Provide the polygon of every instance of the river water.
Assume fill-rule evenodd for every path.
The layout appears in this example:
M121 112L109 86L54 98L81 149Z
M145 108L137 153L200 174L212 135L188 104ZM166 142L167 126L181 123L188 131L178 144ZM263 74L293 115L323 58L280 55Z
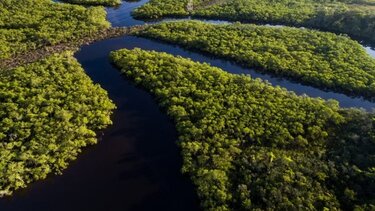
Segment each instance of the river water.
M75 56L95 83L99 83L108 92L110 97L118 107L113 116L113 125L104 131L98 144L85 149L78 159L70 164L69 168L64 171L62 176L50 176L45 180L39 181L32 184L27 188L16 191L12 197L7 197L0 200L0 211L21 210L43 211L56 210L91 210L131 210L199 210L199 203L193 186L187 176L180 175L181 157L176 145L177 135L173 124L159 108L156 103L148 93L138 88L121 76L118 70L111 65L108 56L111 51L123 48L131 49L136 47L148 50L161 51L190 58L195 61L206 62L230 72L249 74L253 77L258 77L297 93L327 99L332 98L338 100L343 107L362 107L368 110L375 108L375 104L359 98L352 98L345 95L321 90L264 74L260 74L251 69L241 67L230 62L195 52L188 51L176 46L146 39L129 36L125 36L97 42L83 47ZM125 1L121 7L115 9L111 8L107 9L109 21L115 26L128 26L144 24L144 21L134 20L130 14L132 10L148 1L144 0L137 2L129 3ZM366 46L367 52L375 57L375 51Z

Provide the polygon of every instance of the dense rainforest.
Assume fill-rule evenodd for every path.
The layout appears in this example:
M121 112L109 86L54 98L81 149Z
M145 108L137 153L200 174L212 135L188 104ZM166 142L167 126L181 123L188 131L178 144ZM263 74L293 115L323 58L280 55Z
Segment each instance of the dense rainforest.
M374 100L375 92L375 59L368 55L361 45L347 37L319 31L286 27L271 27L246 24L210 24L197 21L176 21L147 26L145 30L138 32L139 36L149 37L181 45L235 61L248 67L255 67L264 72L269 72L277 75L289 77L298 81L318 87L364 97Z
M59 173L68 166L69 161L74 160L83 147L96 143L96 131L100 130L111 124L110 115L115 107L108 97L106 91L93 83L75 59L72 52L65 52L61 54L53 55L28 65L23 65L16 68L0 70L0 196L8 195L18 188L25 187L28 183L44 178L50 173ZM48 0L5 0L0 2L0 59L5 59L46 46L51 46L64 42L72 42L86 37L103 29L109 28L110 24L106 20L106 13L103 7L94 7L86 8L82 6L66 4L58 4Z
M274 87L259 79L254 79L247 75L234 75L206 64L197 63L187 59L166 54L137 49L131 50L124 49L111 53L111 58L125 76L153 94L161 106L175 122L179 137L179 142L184 162L182 170L190 175L195 185L203 207L207 210L325 210L350 209L365 210L375 209L375 168L375 138L374 134L375 114L353 109L341 109L336 101L325 101L321 99L299 96L280 87Z
M161 107L175 123L179 137L178 141L183 159L182 171L191 177L204 209L211 210L375 210L375 114L358 109L342 109L336 101L297 95L285 89L247 75L233 75L218 68L167 54L134 49L114 51L110 57L126 77L153 94ZM289 78L321 88L375 99L375 62L358 43L341 32L362 40L375 41L375 0L151 0L133 12L136 18L160 18L170 16L184 17L188 16L309 27L339 33L335 34L300 28L261 26L240 23L217 25L194 21L162 23L150 26L135 35L169 42L231 60L248 67L254 67L261 71ZM90 80L70 51L59 54L46 53L43 59L13 68L0 70L0 196L10 195L14 191L51 174L60 174L84 147L97 143L96 133L112 123L110 117L115 106L101 87ZM96 5L115 6L121 4L121 0L60 0L71 4L55 3L51 0L0 0L0 62L39 48L79 40L109 28L105 8Z
M102 129L111 123L110 116L115 107L108 97L106 91L99 86L94 84L81 67L79 63L72 56L71 52L60 53L34 63L8 70L0 70L0 192L0 196L10 194L15 190L22 187L33 181L43 179L50 173L59 173L68 166L69 161L74 160L83 147L97 142L95 131Z
M72 41L89 35L102 29L110 27L110 25L106 20L106 13L103 7L94 7L86 8L82 6L66 4L56 4L49 0L1 0L0 9L0 59L8 58L17 54L32 50L43 46L56 44L61 42Z
M96 5L111 6L117 6L121 4L121 0L62 0L65 2L75 4L87 5L91 5L98 6Z
M360 39L364 39L370 42L375 42L375 2L372 0L300 0L281 0L277 1L273 0L150 0L150 2L137 9L133 13L135 17L143 19L160 18L168 16L178 16L178 17L191 15L195 17L222 19L234 21L252 22L256 22L278 24L284 24L294 26L298 26L311 27L339 33L344 33Z

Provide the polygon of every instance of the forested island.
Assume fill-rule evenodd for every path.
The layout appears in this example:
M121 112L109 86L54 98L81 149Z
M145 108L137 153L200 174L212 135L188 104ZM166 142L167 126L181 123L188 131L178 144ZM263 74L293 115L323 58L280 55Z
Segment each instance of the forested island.
M127 137L117 141L134 150L136 155L123 153L125 149L113 149L121 154L104 165L117 166L133 159L136 170L117 171L103 183L116 189L108 193L92 185L92 194L109 196L102 203L108 203L124 182L112 184L112 180L133 177L139 180L129 186L129 191L142 192L145 186L157 186L164 190L170 188L158 180L158 157L146 156L155 153L138 140L137 132L139 111L145 112L143 124L157 115L163 116L169 125L159 131L170 134L183 161L174 172L165 171L173 176L186 176L194 197L199 198L200 208L207 210L375 210L375 112L359 108L344 108L338 101L329 99L325 96L314 98L304 94L298 95L290 89L274 85L261 78L266 74L294 85L299 83L327 92L357 97L372 106L375 101L375 59L365 52L363 42L375 43L375 0L150 0L130 13L138 20L152 20L151 24L133 19L125 7L135 4L118 0L0 0L0 209L4 199L13 201L12 194L34 182L45 179L49 174L61 174L86 147L98 143L99 133L106 139L105 129L112 124L123 130L110 134L114 137ZM257 76L234 74L210 64L192 61L202 55L224 62L229 61L247 68L255 68ZM145 39L154 44L163 44L162 51L184 50L189 58L137 48ZM110 74L109 69L113 72L108 83L126 84L129 90L125 91L103 86L94 79ZM127 104L136 99L138 104L118 109L131 109L124 118L117 118L115 110L120 95ZM163 206L158 197L140 194L139 203ZM116 11L123 14L116 16L125 27L111 27L111 17ZM82 61L76 52L88 46L95 46L92 51L86 49L89 55ZM206 23L202 19L233 21L225 24ZM201 19L194 20L162 21L165 17ZM137 110L136 106L150 106L154 113ZM100 68L100 73L93 74L89 69ZM150 138L155 144L166 140ZM94 165L101 159L98 155L93 161ZM125 46L124 40L134 40ZM146 49L156 49L151 46L142 46Z
M143 19L149 19L167 17L183 17L188 16L229 20L233 21L254 22L310 27L338 33L343 33L372 42L375 42L375 5L375 1L371 0L282 0L278 1L270 0L150 0L150 2L135 10L133 16Z

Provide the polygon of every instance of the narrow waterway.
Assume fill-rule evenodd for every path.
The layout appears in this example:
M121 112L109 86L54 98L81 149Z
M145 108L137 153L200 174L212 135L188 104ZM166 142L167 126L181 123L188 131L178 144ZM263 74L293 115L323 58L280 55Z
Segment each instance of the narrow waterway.
M45 180L39 181L32 184L27 188L16 191L14 195L0 200L0 211L36 210L34 211L65 210L106 210L110 211L123 210L199 210L199 203L193 186L187 176L180 175L181 157L176 143L177 135L173 124L159 108L156 103L148 93L136 87L130 82L121 76L118 70L111 65L108 56L111 51L123 48L132 49L136 47L148 50L161 51L190 58L195 61L206 62L230 72L238 74L249 74L253 77L258 77L297 93L327 99L337 99L342 107L360 107L370 110L375 108L375 104L360 98L352 98L345 95L332 92L328 92L282 79L259 73L251 69L241 67L230 62L195 52L188 51L176 46L147 39L130 36L126 36L97 42L83 47L75 56L95 83L99 84L108 92L110 97L118 107L113 116L113 126L105 130L98 144L85 149L78 159L70 164L69 168L63 172L62 176L50 176ZM143 0L138 2L124 2L118 9L108 8L108 20L115 26L128 26L144 24L144 21L134 20L130 15L132 10L148 1ZM367 52L375 57L375 51L366 46Z

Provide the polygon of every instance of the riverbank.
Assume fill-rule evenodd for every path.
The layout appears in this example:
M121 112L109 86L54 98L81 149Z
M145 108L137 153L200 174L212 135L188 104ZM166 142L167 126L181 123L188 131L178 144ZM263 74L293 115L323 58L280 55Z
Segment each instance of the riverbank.
M76 51L83 45L87 45L94 42L98 41L126 35L143 29L145 26L133 26L131 27L115 27L99 31L95 33L81 39L75 40L69 41L71 42L66 42L51 46L45 46L41 48L17 55L11 58L7 59L0 59L0 69L9 69L14 68L18 66L34 62L56 53L60 53L66 51Z

